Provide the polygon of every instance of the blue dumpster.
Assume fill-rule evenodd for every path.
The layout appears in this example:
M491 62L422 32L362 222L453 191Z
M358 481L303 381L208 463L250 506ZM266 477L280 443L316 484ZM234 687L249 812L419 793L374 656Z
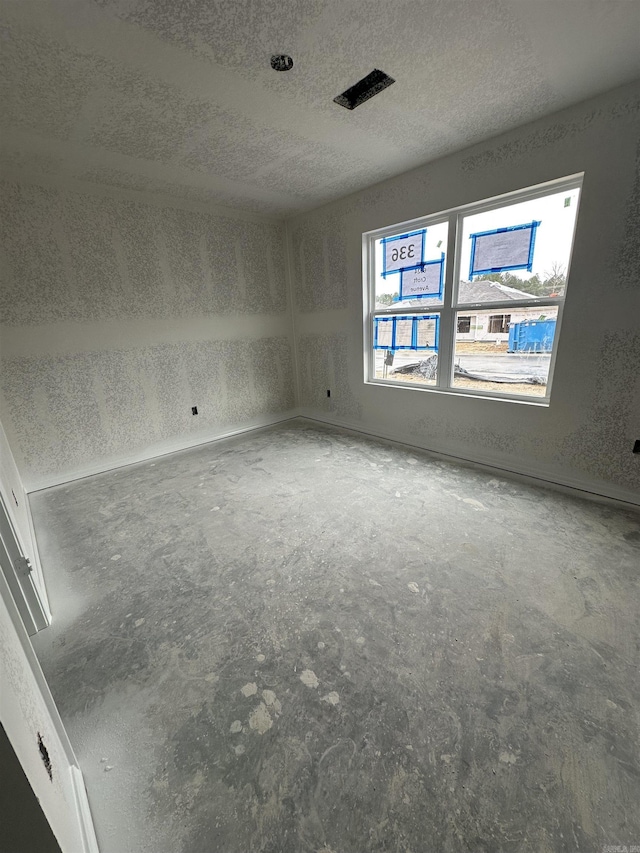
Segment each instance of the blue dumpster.
M556 325L556 319L547 320L530 320L512 324L509 331L508 352L550 352L552 349Z

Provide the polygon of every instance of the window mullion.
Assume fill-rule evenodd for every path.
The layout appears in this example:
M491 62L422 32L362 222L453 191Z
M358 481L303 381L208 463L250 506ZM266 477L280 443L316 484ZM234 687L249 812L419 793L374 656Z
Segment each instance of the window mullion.
M563 297L548 298L548 297L529 300L519 300L489 301L478 303L460 303L457 308L458 313L474 313L488 311L495 313L511 313L519 310L523 308L540 308L557 307L564 301Z
M385 310L377 309L372 312L372 317L392 317L397 315L410 316L420 316L426 314L440 313L442 309L442 303L438 303L431 305L425 300L425 304L418 307L413 306L404 308L400 302L396 303L400 307L389 310Z
M448 236L446 274L445 274L443 306L440 311L439 346L438 371L437 376L437 388L449 388L451 384L451 378L453 359L454 335L453 329L455 314L452 306L454 295L454 284L456 271L459 263L457 241L458 217L455 213L448 216Z

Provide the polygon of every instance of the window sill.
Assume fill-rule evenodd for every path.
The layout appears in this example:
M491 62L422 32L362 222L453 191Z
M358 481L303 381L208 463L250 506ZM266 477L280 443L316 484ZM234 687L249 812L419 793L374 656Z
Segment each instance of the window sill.
M518 395L500 394L494 391L486 392L452 388L441 388L433 386L424 386L413 383L407 383L377 379L371 380L365 379L363 384L373 386L405 390L426 392L441 395L519 404L549 409L550 401L549 397L529 397Z

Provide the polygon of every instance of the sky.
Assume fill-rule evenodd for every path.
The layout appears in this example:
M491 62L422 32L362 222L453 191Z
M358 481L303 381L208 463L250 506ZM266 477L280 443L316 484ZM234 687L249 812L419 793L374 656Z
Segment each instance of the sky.
M530 222L535 219L541 223L537 229L532 270L513 270L512 274L522 279L526 279L537 273L542 280L550 276L554 262L560 265L567 271L577 209L579 188L557 192L548 196L517 203L493 210L467 216L463 219L461 265L462 278L468 278L471 246L470 234ZM446 249L448 226L446 222L427 228L425 248L425 260L440 258L440 252ZM399 275L389 275L386 280L378 273L382 268L382 245L376 240L376 294L397 292L399 288ZM566 198L570 198L569 206L565 206Z

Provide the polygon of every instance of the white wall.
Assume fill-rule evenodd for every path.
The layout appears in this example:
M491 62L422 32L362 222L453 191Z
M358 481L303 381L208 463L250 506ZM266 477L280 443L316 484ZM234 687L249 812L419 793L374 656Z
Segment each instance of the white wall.
M295 307L294 316L302 412L307 414L479 462L491 464L625 500L640 502L640 456L632 454L633 441L640 436L640 87L636 83L574 107L385 182L289 221ZM362 233L583 171L585 175L570 278L550 406L546 407L363 384Z
M57 840L63 853L80 853L91 848L86 846L78 814L72 767L75 761L36 658L19 616L2 572L0 572L0 698L0 721ZM41 758L38 746L39 733L51 759L52 775L50 780Z
M294 408L290 311L288 303L284 225L258 217L205 212L186 203L170 206L138 194L101 190L88 194L30 185L3 184L0 194L0 248L5 279L0 290L0 351L2 359L2 418L26 491L200 442L234 430L271 421ZM192 417L191 406L198 405L199 415Z

